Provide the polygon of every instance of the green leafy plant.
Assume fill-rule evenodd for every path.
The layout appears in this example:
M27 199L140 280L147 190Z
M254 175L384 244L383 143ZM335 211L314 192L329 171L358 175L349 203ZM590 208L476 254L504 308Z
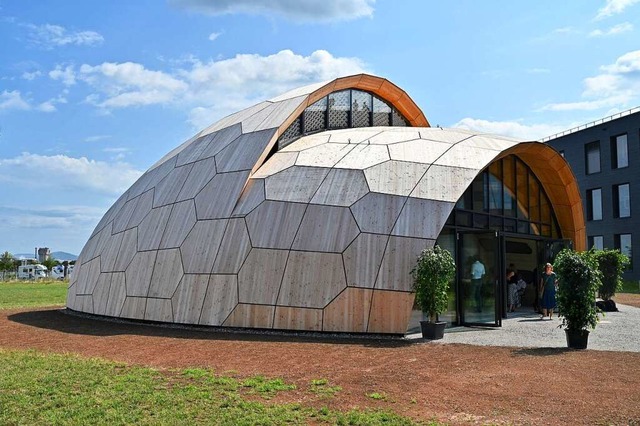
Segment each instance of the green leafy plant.
M428 313L430 322L436 322L438 319L438 315L446 310L448 306L448 292L449 284L455 273L456 267L453 257L449 251L438 246L423 250L418 259L416 267L411 272L414 278L414 289L416 296L416 303L422 311Z
M327 379L313 379L310 383L309 390L314 393L322 397L333 397L343 389L339 386L331 386Z
M629 264L629 258L618 250L607 249L594 251L593 254L598 263L598 268L602 274L602 282L598 290L598 296L604 300L610 300L615 294L623 289L623 285L622 274Z
M601 273L598 268L598 263L594 251L578 252L568 249L564 249L557 256L554 263L554 271L558 276L558 288L556 296L563 327L570 331L581 331L595 328L599 320L599 311L595 304L595 295L601 284Z
M386 400L387 398L386 394L384 393L374 392L366 395L368 396L368 397L375 400Z
M296 389L296 386L292 384L286 384L281 378L267 379L262 376L254 376L243 381L242 386L246 388L250 388L268 398L274 395L278 392Z

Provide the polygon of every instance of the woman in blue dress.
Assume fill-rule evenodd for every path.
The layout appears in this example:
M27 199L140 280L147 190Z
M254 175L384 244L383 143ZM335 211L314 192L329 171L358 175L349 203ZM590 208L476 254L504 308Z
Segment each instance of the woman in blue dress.
M547 317L552 320L553 311L556 306L556 293L557 277L553 270L551 263L546 263L541 280L541 286L542 292L541 301L541 305L543 312L541 319Z

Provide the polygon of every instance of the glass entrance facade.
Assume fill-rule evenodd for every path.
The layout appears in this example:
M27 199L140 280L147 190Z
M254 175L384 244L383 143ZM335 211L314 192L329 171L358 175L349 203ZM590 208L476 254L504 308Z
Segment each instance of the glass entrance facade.
M538 179L524 162L514 155L510 155L494 162L489 167L479 174L457 203L453 212L447 221L447 225L464 228L481 229L554 238L561 238L559 228L548 197Z
M506 311L506 286L504 276L507 268L515 259L525 273L528 283L534 286L536 270L539 262L548 260L537 248L548 246L562 238L549 198L539 180L527 165L515 155L509 155L494 162L479 174L458 201L437 241L438 245L449 250L456 260L457 273L450 286L449 295L449 309L439 318L451 325L500 325ZM413 318L419 318L419 312Z

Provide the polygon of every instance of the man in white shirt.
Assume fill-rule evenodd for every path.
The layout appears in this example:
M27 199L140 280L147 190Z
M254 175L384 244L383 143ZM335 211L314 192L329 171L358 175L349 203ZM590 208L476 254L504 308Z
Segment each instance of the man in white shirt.
M473 288L475 303L476 312L482 312L482 279L486 272L483 264L477 256L474 262L471 266L471 280Z

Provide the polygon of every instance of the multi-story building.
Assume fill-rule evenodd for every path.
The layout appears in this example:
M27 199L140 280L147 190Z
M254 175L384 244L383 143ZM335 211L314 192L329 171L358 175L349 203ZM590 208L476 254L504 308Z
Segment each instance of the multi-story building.
M619 249L630 258L630 266L624 275L625 279L636 280L640 279L640 251L633 252L632 248L640 246L640 106L633 109L580 126L546 138L542 140L558 150L570 164L579 184L585 212L588 247Z

